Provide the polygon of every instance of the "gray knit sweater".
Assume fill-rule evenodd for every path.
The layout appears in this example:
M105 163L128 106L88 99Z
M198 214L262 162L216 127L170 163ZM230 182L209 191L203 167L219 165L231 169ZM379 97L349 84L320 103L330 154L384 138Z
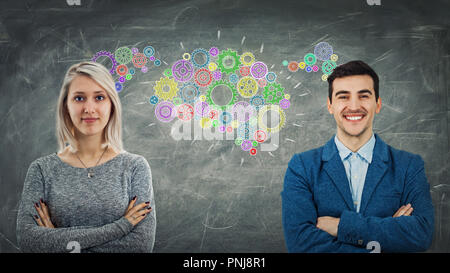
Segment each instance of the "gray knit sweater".
M152 252L154 246L156 223L155 207L150 166L144 157L123 151L112 159L91 169L94 173L94 177L88 178L86 169L74 167L62 161L56 153L39 158L31 163L26 176L17 219L17 239L19 246L23 252L70 252L72 244L79 245L81 252ZM123 216L133 196L137 196L136 205L149 200L152 211L139 223L135 227ZM33 217L37 213L33 204L39 202L40 198L47 202L52 223L56 228L39 227Z

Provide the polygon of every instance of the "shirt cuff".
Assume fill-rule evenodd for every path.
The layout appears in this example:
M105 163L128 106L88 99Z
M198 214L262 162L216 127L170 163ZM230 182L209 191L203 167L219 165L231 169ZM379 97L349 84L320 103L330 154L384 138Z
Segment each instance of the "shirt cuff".
M358 246L362 247L368 242L365 242L357 228L359 221L361 217L359 213L354 212L346 210L344 210L341 215L338 227L338 231L337 238L340 242L352 244Z

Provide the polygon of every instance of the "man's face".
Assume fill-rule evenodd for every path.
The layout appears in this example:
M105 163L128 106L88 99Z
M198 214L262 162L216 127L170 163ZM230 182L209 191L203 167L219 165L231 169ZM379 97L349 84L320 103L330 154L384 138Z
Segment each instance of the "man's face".
M372 127L375 114L380 112L381 106L381 97L376 101L375 97L374 84L372 78L368 75L356 75L339 78L336 78L333 83L332 103L328 97L327 107L330 114L334 115L337 124L338 132L341 135L360 137L365 134L372 134Z
M67 102L68 111L73 124L74 124L76 131L84 135L94 135L102 133L109 120L111 109L111 102L107 93L100 85L88 76L81 75L76 77L72 82L69 88Z

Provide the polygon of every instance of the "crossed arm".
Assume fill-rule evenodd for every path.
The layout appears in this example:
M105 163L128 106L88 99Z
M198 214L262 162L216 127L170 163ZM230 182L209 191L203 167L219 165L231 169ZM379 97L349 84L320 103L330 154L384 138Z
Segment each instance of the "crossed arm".
M429 191L429 185L426 178L423 166L423 161L419 158L412 160L409 168L413 171L407 173L403 196L406 206L402 206L393 216L384 218L372 216L365 217L358 213L346 210L342 212L340 219L328 216L318 217L311 186L305 177L306 172L301 159L297 154L290 162L286 173L282 195L282 217L286 243L289 252L370 252L364 248L368 242L375 241L380 243L382 252L412 252L425 251L431 244L434 222L434 214Z

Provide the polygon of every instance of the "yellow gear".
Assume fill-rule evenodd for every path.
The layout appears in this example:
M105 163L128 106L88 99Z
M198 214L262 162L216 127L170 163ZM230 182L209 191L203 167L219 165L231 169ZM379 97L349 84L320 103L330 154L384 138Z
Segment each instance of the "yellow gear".
M212 62L208 65L208 69L211 71L215 71L217 68L217 64L213 62Z
M237 90L242 97L247 98L248 98L252 97L257 94L258 90L258 86L257 82L254 78L250 77L244 77L240 79L237 85Z
M160 82L158 80L153 88L155 91L155 95L161 99L164 100L171 100L176 96L179 89L178 87L178 83L172 78L164 77L165 78L160 78ZM163 90L166 86L170 89L167 91Z
M330 61L331 60L335 62L338 60L338 55L334 54L333 53L330 57Z
M260 110L258 114L258 122L259 128L268 132L270 132L274 133L280 131L282 127L284 127L286 121L286 117L284 112L278 105L272 104L274 105L264 105ZM278 112L280 120L277 126L273 127L267 127L267 125L263 121L264 114L269 111L273 111Z
M240 56L240 60L242 64L246 66L250 66L255 62L255 58L253 54L250 52L246 52L244 53ZM250 61L245 61L246 57L250 57Z

